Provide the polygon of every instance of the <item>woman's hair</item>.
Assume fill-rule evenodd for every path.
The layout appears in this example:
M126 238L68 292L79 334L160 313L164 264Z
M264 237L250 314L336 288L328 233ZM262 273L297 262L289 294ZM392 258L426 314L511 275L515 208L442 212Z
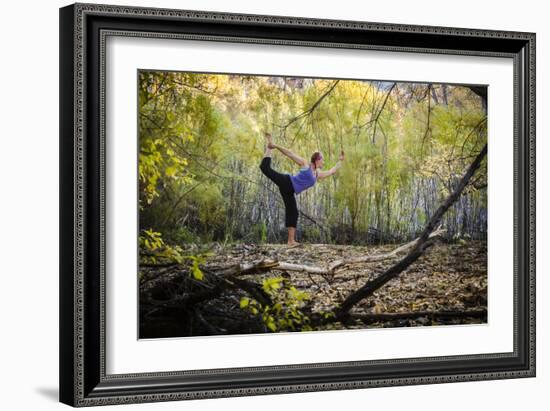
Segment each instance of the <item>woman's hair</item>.
M311 157L311 163L314 163L322 157L321 153L318 151L317 151L313 153Z

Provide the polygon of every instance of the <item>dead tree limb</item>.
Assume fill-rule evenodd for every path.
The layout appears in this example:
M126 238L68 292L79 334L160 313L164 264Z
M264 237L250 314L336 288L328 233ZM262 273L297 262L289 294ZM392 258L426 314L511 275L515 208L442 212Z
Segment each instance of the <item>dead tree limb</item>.
M268 259L250 263L243 263L221 268L208 267L208 270L213 271L222 276L237 276L255 274L277 270L296 272L304 272L309 274L326 275L334 274L336 270L354 264L374 262L380 261L392 258L414 247L420 239L420 237L397 248L392 251L387 253L363 256L337 260L333 262L327 267L322 267L291 263ZM440 228L430 234L430 238L436 238L446 231Z
M264 291L261 285L249 280L241 279L231 275L222 276L217 273L213 273L204 269L205 279L196 283L203 285L204 289L172 294L169 299L155 299L149 292L140 292L140 304L149 305L158 308L168 309L173 308L182 310L186 310L193 307L202 302L210 300L218 297L224 292L229 289L241 289L259 302L265 305L272 305L271 297ZM188 272L184 271L178 274L181 275L188 281L195 281L189 277ZM156 281L161 281L157 277Z
M344 266L361 263L374 262L385 260L394 257L399 254L412 248L416 245L420 238L414 240L399 247L388 253L375 255L369 255L339 260L335 261L329 265L329 272L334 272L335 270ZM446 230L439 228L437 230L430 234L430 237L437 237L442 235Z
M370 281L347 297L336 312L337 318L344 318L348 316L350 309L362 300L370 296L378 289L397 276L417 260L424 252L429 247L434 244L434 238L430 236L440 221L447 210L456 202L485 157L487 153L487 143L472 163L453 192L436 211L430 219L427 224L413 249L403 258L378 277Z
M376 131L380 116L386 104L391 93L395 87L397 83L393 83L392 85L386 94L386 95L381 107L378 112L375 118L373 119L374 123L374 127L372 137L372 141L373 145L375 143Z
M227 276L237 276L262 273L276 269L278 270L304 272L322 275L329 273L328 269L323 267L310 266L290 263L277 261L278 260L265 259L263 260L251 263L245 263L237 264L219 269L215 271L218 275ZM211 266L209 269L214 270Z
M199 310L195 308L193 311L193 315L204 328L207 331L208 335L223 335L227 333L227 330L222 328L217 327L211 324L207 321Z
M280 125L278 127L284 131L291 125L298 120L307 116L311 114L321 103L334 89L340 80L335 80L327 91L323 93L320 97L310 108L289 120L286 124Z
M257 301L264 305L271 306L273 303L270 297L262 288L259 284L249 281L237 278L237 277L232 276L227 280L234 284L235 284L236 288L239 288L246 292L251 296Z
M391 93L396 87L397 83L393 83L392 85L386 93L385 97L380 107L373 107L373 113L371 113L370 119L366 122L362 124L357 124L356 129L358 133L360 129L373 123L374 123L374 127L372 137L372 142L374 145L375 141L376 132L380 117L385 107ZM366 92L362 102L358 113L356 119L356 123L358 122L359 114L363 105L364 100L366 95ZM375 110L376 114L373 114Z

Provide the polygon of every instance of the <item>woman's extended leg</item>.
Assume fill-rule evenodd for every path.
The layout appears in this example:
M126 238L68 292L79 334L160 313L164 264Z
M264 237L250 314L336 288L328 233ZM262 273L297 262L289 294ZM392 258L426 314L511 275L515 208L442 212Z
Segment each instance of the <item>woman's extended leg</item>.
M260 165L260 168L263 174L265 175L276 184L279 188L284 187L287 182L286 179L286 175L280 173L276 171L271 168L272 144L271 134L266 133L267 144L265 150L264 157Z
M271 168L271 157L264 157L260 165L260 168L263 174L267 176L271 180L279 187L287 185L288 181L288 175L280 173L276 171Z

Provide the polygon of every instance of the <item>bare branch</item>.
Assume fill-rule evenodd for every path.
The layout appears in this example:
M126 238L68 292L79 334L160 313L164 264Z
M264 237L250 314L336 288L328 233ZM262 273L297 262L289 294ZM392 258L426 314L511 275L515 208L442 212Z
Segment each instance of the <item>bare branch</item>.
M305 117L311 114L321 103L334 89L339 82L337 79L328 90L324 93L321 96L309 109L294 117L287 123L283 125L279 125L283 132L292 124L300 119Z

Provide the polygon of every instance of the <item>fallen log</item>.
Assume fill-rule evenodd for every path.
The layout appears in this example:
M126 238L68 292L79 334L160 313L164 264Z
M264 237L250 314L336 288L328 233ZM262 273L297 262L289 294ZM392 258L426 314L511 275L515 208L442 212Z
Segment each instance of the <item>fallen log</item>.
M420 239L420 237L397 248L390 252L381 254L369 255L337 260L331 263L327 267L323 267L299 264L269 259L265 259L257 262L237 264L222 268L214 267L208 267L207 269L221 276L239 276L243 275L256 274L273 270L278 270L296 272L305 272L310 274L325 275L334 274L336 270L354 264L374 262L390 259L414 247ZM432 233L428 238L433 238L441 236L446 230L440 228Z
M369 255L363 256L344 259L335 261L329 265L329 271L333 272L340 267L354 264L370 262L375 262L384 260L389 259L416 246L421 237L403 245L388 253L376 255ZM439 228L437 230L430 234L429 238L440 237L446 230Z

